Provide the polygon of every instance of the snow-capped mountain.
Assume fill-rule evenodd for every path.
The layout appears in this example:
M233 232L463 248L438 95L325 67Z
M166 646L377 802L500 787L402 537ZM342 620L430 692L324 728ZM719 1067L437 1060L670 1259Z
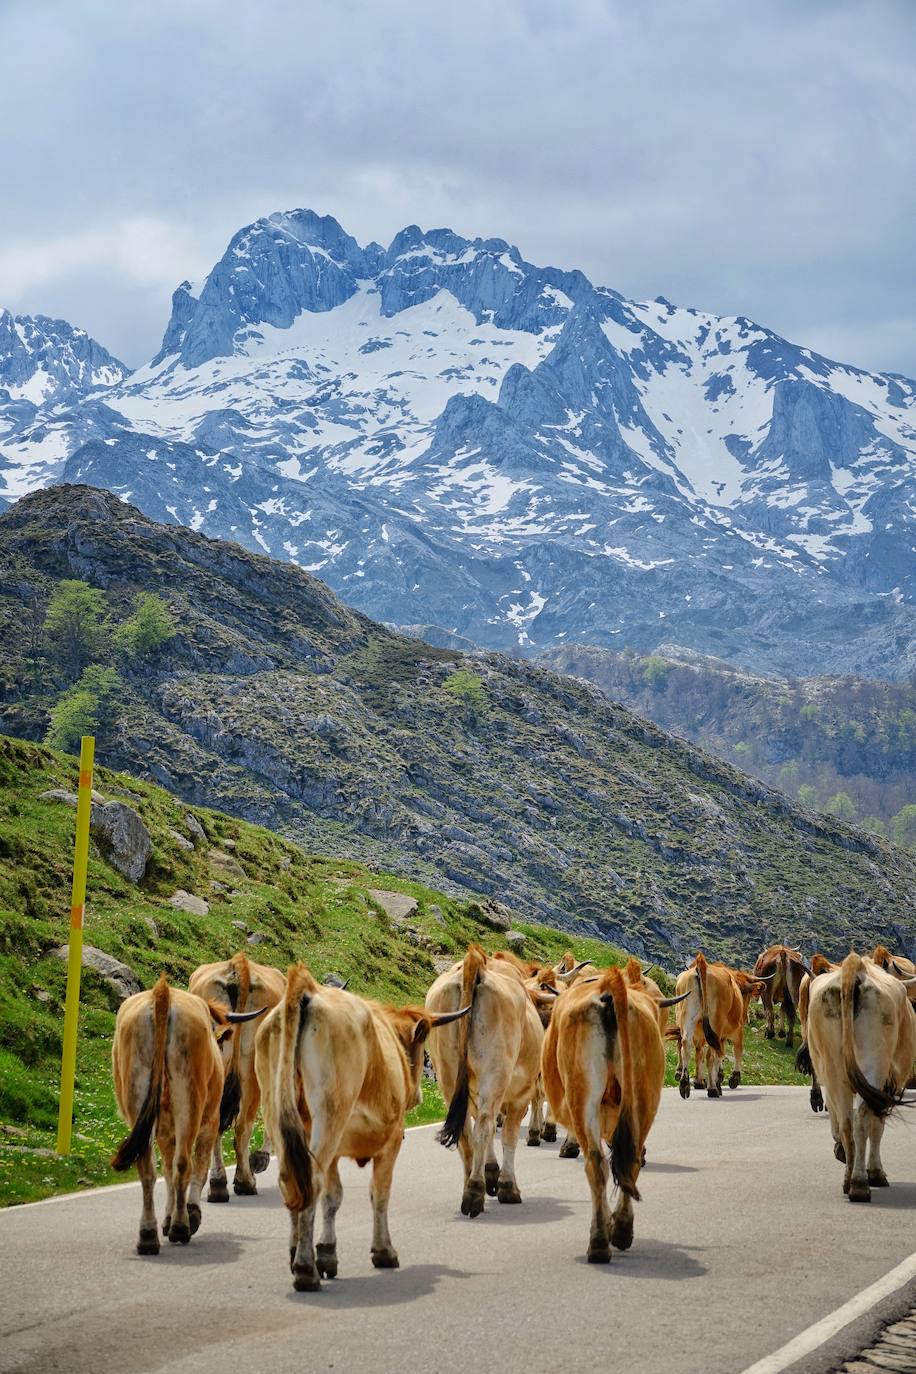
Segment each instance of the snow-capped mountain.
M240 231L204 282L179 286L161 350L147 367L63 401L52 397L1 439L8 496L58 478L109 487L148 512L297 562L325 578L347 601L381 620L439 626L484 645L533 652L559 640L648 648L671 636L704 652L781 672L852 671L899 677L916 667L916 383L833 363L742 318L720 318L657 301L637 304L575 272L535 267L502 240L467 240L447 230L403 229L388 247L360 245L331 218L297 211L264 218Z

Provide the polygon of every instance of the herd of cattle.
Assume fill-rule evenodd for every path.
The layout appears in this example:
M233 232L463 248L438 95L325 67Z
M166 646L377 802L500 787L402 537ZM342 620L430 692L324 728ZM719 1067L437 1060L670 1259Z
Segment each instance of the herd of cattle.
M373 1266L398 1267L387 1216L394 1166L402 1143L405 1113L420 1102L424 1052L428 1054L449 1110L438 1139L458 1148L463 1168L462 1214L477 1217L488 1195L505 1204L521 1203L514 1158L523 1120L529 1113L527 1145L555 1139L557 1124L565 1128L564 1158L583 1154L592 1200L588 1261L608 1262L611 1246L627 1250L633 1239L633 1201L664 1082L666 1038L678 1044L676 1079L684 1099L694 1086L721 1097L726 1041L732 1045L731 1089L741 1082L744 1031L752 998L764 1000L768 1036L774 1036L776 1008L782 1008L786 1041L791 1046L797 1011L803 1038L796 1063L812 1076L811 1107L830 1111L835 1155L846 1164L844 1190L852 1201L869 1201L871 1187L887 1185L879 1151L885 1122L912 1077L916 1047L916 966L880 946L867 957L852 953L839 965L777 945L761 954L752 974L697 956L677 977L676 995L668 998L633 958L624 969L575 962L569 953L554 967L525 963L508 951L489 955L472 943L465 957L433 982L423 1006L390 1007L317 981L302 963L283 974L242 955L197 969L186 993L161 979L153 989L128 998L118 1013L112 1057L117 1106L130 1131L112 1161L117 1170L136 1164L143 1188L138 1253L158 1253L153 1138L158 1146L167 1192L163 1234L185 1244L201 1224L201 1193L209 1173L209 1203L230 1200L220 1139L234 1127L235 1194L253 1195L273 1143L279 1164L279 1185L290 1218L290 1259L295 1289L310 1292L337 1274L335 1219L342 1199L339 1159L372 1164ZM259 1108L265 1125L265 1149L252 1152L249 1144ZM613 1214L608 1203L609 1171L619 1191ZM322 1227L317 1244L313 1233L319 1203Z

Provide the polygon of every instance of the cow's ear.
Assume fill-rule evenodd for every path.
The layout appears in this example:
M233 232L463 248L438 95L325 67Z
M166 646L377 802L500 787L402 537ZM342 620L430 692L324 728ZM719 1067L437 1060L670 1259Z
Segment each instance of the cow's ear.
M431 1029L431 1023L428 1017L424 1016L417 1020L413 1028L412 1041L414 1046L422 1045L428 1037Z
M218 1045L222 1046L232 1035L234 1031L234 1026L230 1024L221 1024L223 1025L214 1024L214 1034Z

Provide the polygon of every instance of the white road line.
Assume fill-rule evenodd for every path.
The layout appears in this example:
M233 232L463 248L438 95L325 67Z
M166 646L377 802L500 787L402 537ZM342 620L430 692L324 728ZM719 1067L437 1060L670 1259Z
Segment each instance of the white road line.
M916 1277L916 1251L911 1256L868 1287L776 1351L744 1370L741 1374L779 1374L793 1364L823 1345L845 1327Z
M27 1203L11 1204L5 1207L0 1207L0 1220L5 1216L19 1213L26 1209L91 1197L109 1194L127 1189L140 1187L139 1179L119 1184L114 1184L57 1195ZM440 1126L442 1122L436 1121L405 1128L405 1132L425 1130L435 1126Z

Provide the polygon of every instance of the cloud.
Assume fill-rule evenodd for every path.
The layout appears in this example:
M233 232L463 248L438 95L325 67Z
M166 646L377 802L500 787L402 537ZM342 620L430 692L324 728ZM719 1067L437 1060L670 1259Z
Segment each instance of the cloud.
M531 260L584 269L594 280L638 297L657 295L727 313L740 313L855 362L916 373L916 331L906 338L916 305L908 296L916 219L916 8L907 0L873 0L868 6L836 0L690 0L565 0L465 0L461 6L417 5L414 0L266 0L256 8L234 0L160 0L155 8L76 0L54 10L10 0L0 14L0 120L29 134L0 144L5 225L0 234L0 302L60 314L52 301L65 300L110 348L139 363L157 347L174 285L209 268L236 229L262 213L305 205L336 216L358 238L387 240L407 222L511 239Z

